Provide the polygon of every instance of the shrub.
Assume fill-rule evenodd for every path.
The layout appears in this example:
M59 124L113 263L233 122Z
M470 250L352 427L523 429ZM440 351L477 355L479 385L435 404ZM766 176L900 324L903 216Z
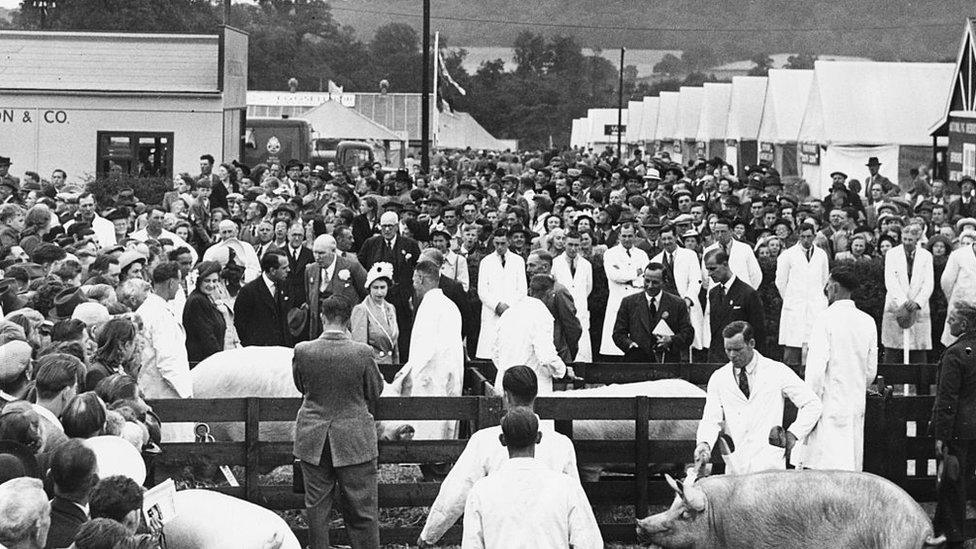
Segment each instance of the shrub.
M101 177L87 181L87 189L94 194L98 204L111 204L120 189L131 188L139 201L148 204L161 204L165 193L173 189L172 179L165 177L147 177L123 176L119 178Z

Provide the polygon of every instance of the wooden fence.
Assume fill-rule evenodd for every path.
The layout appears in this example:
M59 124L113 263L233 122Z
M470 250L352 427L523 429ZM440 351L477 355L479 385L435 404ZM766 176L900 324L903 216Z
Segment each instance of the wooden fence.
M664 481L648 474L651 465L689 462L696 444L693 440L648 440L648 420L700 420L705 399L641 397L572 399L538 398L536 409L541 418L555 420L558 431L572 436L572 421L586 419L635 421L635 440L574 440L579 464L613 464L634 467L635 476L582 484L593 506L633 506L636 517L644 517L652 505L668 505L674 496ZM168 443L156 463L159 469L203 463L244 467L241 487L219 487L215 489L275 510L302 509L303 497L292 492L292 486L260 485L259 471L292 463L292 442L260 440L259 424L271 421L294 421L301 399L234 398L220 399L159 400L151 403L160 417L173 422L244 422L243 442ZM891 396L890 389L887 394L868 397L865 427L865 469L895 481L921 502L935 500L934 443L924 436L934 396ZM376 420L461 420L463 434L498 423L503 412L501 398L486 395L494 374L490 365L474 363L465 370L465 397L380 398L375 414ZM578 366L577 373L589 383L617 383L679 377L703 386L718 365L591 364ZM467 442L463 440L380 442L380 464L454 462ZM378 501L381 507L427 507L435 500L440 484L435 482L380 484ZM929 365L882 365L878 369L886 384L931 385L935 381L936 367ZM423 524L413 527L383 528L380 534L384 543L414 543ZM606 540L634 543L633 523L599 524ZM459 542L460 523L445 534L443 543ZM787 409L784 425L791 423L796 411ZM384 376L390 379L397 368L384 366ZM336 542L344 540L344 532L336 531ZM307 531L295 531L304 540ZM717 454L712 461L722 467Z

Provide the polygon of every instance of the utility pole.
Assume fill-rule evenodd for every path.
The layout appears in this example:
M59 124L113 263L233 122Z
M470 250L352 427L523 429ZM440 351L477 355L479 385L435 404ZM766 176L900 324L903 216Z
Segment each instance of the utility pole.
M423 22L422 57L423 61L422 76L421 117L421 167L424 174L429 173L430 163L430 98L431 84L429 79L431 64L430 21L430 15L431 9L430 0L423 0Z
M624 63L625 49L621 47L620 54L619 85L618 88L618 110L617 139L617 148L618 160L621 165L623 164L622 149L622 119L623 97L624 73Z
M230 24L231 8L232 0L224 0L223 9L223 24L228 27Z

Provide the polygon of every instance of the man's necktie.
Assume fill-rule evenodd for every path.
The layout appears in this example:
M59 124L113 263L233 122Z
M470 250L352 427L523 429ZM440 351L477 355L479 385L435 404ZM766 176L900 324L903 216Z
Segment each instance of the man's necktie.
M906 254L907 268L907 273L909 281L911 281L912 274L914 261L914 251L911 251Z
M750 392L749 384L745 367L741 368L740 369L738 377L738 385L740 389L747 399L749 398Z
M575 263L575 258L569 260L569 266L571 274L571 277L575 277L576 268Z
M502 267L504 270L506 261L505 260L505 256L503 255L499 255L499 259Z
M812 247L805 250L805 255L808 262L810 262L812 257L813 249Z
M724 285L719 284L717 288L717 292L718 302L723 305L725 304L726 293Z
M630 248L627 248L626 251L627 256L630 258L632 257L631 250Z
M652 298L649 301L649 307L648 305L649 313L650 317L652 321L656 318L657 314L657 308L655 304L655 300L656 299Z

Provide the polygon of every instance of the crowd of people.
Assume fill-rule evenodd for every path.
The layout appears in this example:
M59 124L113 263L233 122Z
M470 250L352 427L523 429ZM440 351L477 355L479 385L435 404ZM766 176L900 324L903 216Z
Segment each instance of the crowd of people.
M457 367L465 358L493 360L500 389L512 370L532 372L532 397L551 392L554 379L575 378L574 362L728 362L735 371L721 391L737 391L749 400L749 386L767 375L796 384L785 373L757 374L753 352L779 351L788 366L826 364L822 343L834 336L816 322L835 305L826 289L832 284L851 293L865 265L883 265L884 310L879 323L869 322L885 362L926 362L964 333L951 329L948 313L976 299L976 181L966 177L954 188L919 169L905 182L884 178L877 158L867 159L863 182L836 171L829 196L810 196L805 184L782 178L773 167L761 163L739 174L719 157L678 165L664 152L650 156L637 149L622 160L607 152L568 149L504 156L472 151L434 152L428 174L412 156L401 170L378 166L216 164L211 155L200 156L199 172L175 175L171 189L151 201L144 190L119 186L98 196L57 169L46 180L32 171L14 178L11 159L0 156L0 438L27 447L40 470L49 472L72 441L107 435L122 436L141 452L174 435L178 426L160 424L145 400L193 397L192 367L218 352L242 346L296 346L296 370L302 361L301 345L335 338L338 330L368 348L371 362L407 365L416 374L427 364ZM513 456L525 456L534 423L518 414L502 427ZM433 377L414 380L413 395L460 394L460 376L435 389ZM302 461L317 466L326 441L305 437ZM336 475L310 467L304 474L320 496ZM502 483L481 489L475 505L485 505L511 490ZM354 407L376 399L379 380L367 383ZM804 439L817 421L807 421L783 437ZM777 323L768 318L770 294L783 302ZM711 452L716 432L700 431L701 453ZM514 479L535 475L533 467L513 468ZM91 519L87 499L70 499ZM452 438L453 431L439 430L429 438ZM55 548L76 538L53 536ZM295 376L302 393L313 387Z

